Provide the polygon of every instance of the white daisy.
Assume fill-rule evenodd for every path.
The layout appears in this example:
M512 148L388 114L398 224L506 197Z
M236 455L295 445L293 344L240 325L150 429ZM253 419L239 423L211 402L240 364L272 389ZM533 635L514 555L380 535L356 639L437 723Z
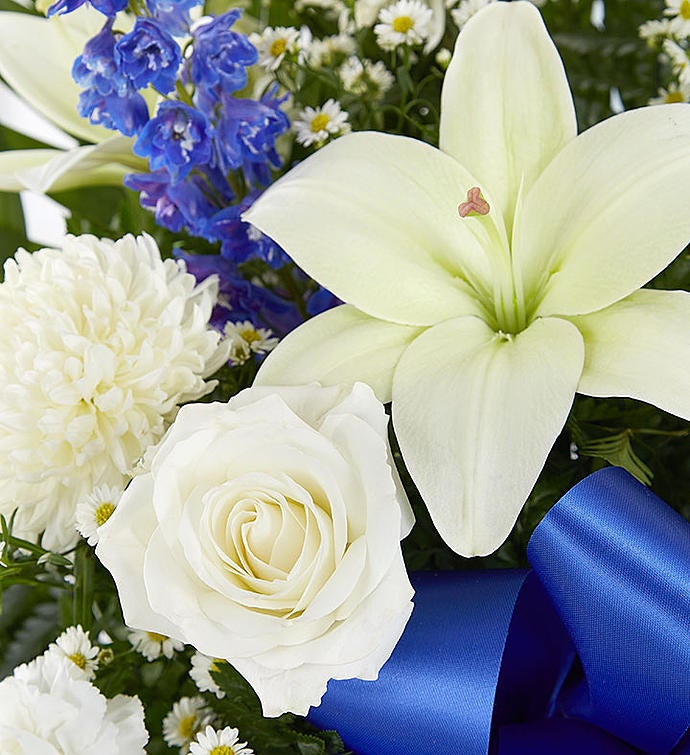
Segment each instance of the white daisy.
M639 28L638 32L640 37L647 40L651 43L655 43L658 39L671 35L671 23L669 19L654 19L643 23Z
M493 0L462 0L457 8L451 9L451 16L454 22L460 30L466 24L468 20L480 10L489 4L495 1Z
M245 363L254 354L263 355L273 350L278 343L279 339L273 336L271 330L263 328L257 328L249 321L227 322L224 328L224 337L230 344L229 358L233 365L237 366Z
M381 9L378 15L379 23L374 26L374 32L376 36L378 45L384 50L392 50L400 46L414 46L422 44L429 35L433 13L431 9L419 0L399 0L390 6Z
M49 647L46 653L54 655L67 661L67 671L73 678L90 680L94 678L98 663L99 648L91 644L88 634L82 629L81 624L67 628Z
M352 35L345 33L341 33L313 41L309 50L307 59L310 65L314 68L318 68L332 64L337 57L352 54L356 48L356 43Z
M665 0L666 6L664 11L664 15L670 18L670 24L671 32L677 36L682 37L690 36L690 0Z
M349 132L351 128L348 122L348 113L342 109L339 103L333 99L329 99L321 107L316 109L308 107L300 111L293 124L295 130L297 142L306 147L314 145L322 146L326 141Z
M345 91L359 96L369 93L376 99L380 98L390 89L394 82L393 76L382 61L373 62L367 59L361 60L355 56L350 56L341 66L338 72Z
M690 101L690 86L686 85L682 86L672 82L667 89L663 88L659 88L658 92L658 96L654 97L649 100L650 105L675 103L679 102L681 103Z
M278 69L287 54L297 54L303 45L303 38L299 30L293 27L281 27L267 27L260 33L253 33L249 35L249 40L256 48L259 56L258 64L270 71L274 71Z
M9 515L16 507L15 534L34 541L44 532L42 543L47 549L61 551L72 547L78 539L75 522L77 504L100 485L120 485L147 447L160 439L181 403L198 399L216 385L203 380L226 361L226 348L208 322L217 297L217 282L211 278L198 285L181 262L162 258L153 238L129 236L115 242L90 236L66 237L62 249L44 249L31 253L21 249L4 264L5 277L0 289L0 512Z
M87 541L89 545L94 546L98 543L98 532L100 528L109 518L117 506L122 493L121 487L102 485L97 488L77 505L76 512L76 527L79 532Z
M184 648L184 644L163 634L136 629L128 631L128 637L129 641L135 649L149 661L153 661L164 655L168 659L172 658L175 651L182 651Z
M212 677L210 672L218 669L219 665L228 663L223 659L209 657L197 651L191 658L191 666L189 674L195 683L200 692L209 692L214 693L219 700L225 697L225 692L218 685Z
M212 723L215 717L212 711L201 696L182 698L174 704L172 709L163 720L163 737L166 743L171 747L175 746L180 748L180 752L184 755L190 752L190 746L197 734L205 727Z
M199 732L196 736L196 741L190 745L190 751L191 755L254 755L254 750L248 747L246 742L239 742L239 733L238 729L227 727L218 731L207 725L204 733Z
M690 86L690 67L688 57L685 49L675 42L670 39L666 39L663 43L663 51L669 58L673 72L678 78L681 86Z

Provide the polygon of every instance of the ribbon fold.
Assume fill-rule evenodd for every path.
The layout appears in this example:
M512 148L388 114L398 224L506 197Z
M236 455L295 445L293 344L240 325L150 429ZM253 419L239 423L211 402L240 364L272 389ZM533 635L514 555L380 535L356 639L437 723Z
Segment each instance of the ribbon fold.
M356 680L331 681L320 706L311 710L309 720L323 728L335 728L358 755L481 755L560 755L649 753L653 755L690 755L690 524L622 469L609 467L581 481L552 508L533 533L527 553L533 571L505 570L413 574L416 607L399 643L375 682Z

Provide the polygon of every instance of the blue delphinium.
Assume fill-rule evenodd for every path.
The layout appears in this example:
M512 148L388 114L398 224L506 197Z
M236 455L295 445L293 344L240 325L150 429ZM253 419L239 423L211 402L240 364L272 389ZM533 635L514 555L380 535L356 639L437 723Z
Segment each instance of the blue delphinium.
M149 159L149 164L153 170L164 168L168 170L173 183L184 179L195 165L203 165L210 161L212 153L211 131L209 122L201 112L183 103L175 101L168 101L161 104L155 117L150 120L142 130L133 148L135 154Z
M72 77L76 83L87 89L95 89L101 96L109 95L115 92L123 97L131 88L119 69L115 56L115 46L117 41L113 31L113 18L107 20L100 32L88 40L81 55L76 58L72 68Z
M190 10L194 7L203 3L203 0L146 0L146 4L153 18L158 22L161 27L174 36L184 36L189 34L191 25Z
M78 105L78 111L81 116L89 119L92 124L99 125L109 129L118 131L127 136L133 136L140 132L149 119L148 108L143 98L136 92L122 97L115 93L103 96L94 88L83 91L80 95Z
M109 17L115 16L120 11L124 10L128 4L128 0L91 0L91 4L96 10ZM85 4L86 0L59 0L48 8L47 15L50 16L57 14L70 13Z
M119 38L114 49L119 74L125 76L136 90L152 85L160 94L167 94L175 88L178 72L182 59L180 48L174 38L154 21L150 19L138 17L132 31Z

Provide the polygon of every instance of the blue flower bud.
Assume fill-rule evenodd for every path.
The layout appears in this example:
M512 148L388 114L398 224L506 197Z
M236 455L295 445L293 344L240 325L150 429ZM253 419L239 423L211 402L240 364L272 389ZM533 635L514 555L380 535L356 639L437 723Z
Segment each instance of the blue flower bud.
M91 0L91 4L96 10L109 17L114 17L116 13L126 8L128 4L128 0ZM56 14L69 13L82 6L86 0L59 0L48 9L47 14L49 16Z
M81 116L88 118L92 124L99 125L109 129L116 130L127 136L134 136L141 130L149 119L148 107L142 96L135 92L120 96L116 93L103 96L96 88L90 88L81 93L78 106L78 111Z
M201 4L204 0L145 0L151 14L161 27L174 36L183 36L189 34L191 23L190 12L191 8Z
M108 19L99 33L87 41L83 51L75 60L72 69L72 76L76 83L87 89L95 89L100 95L105 96L115 93L122 97L126 95L130 89L127 81L120 73L115 56L116 39L112 31L113 19Z

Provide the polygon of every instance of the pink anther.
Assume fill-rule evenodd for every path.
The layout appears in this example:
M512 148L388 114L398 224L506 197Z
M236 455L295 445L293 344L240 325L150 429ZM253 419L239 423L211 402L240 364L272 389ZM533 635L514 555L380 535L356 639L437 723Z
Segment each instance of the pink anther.
M471 187L467 193L467 200L458 206L458 213L462 218L473 215L487 215L490 211L490 204L481 196L481 191L479 187Z

